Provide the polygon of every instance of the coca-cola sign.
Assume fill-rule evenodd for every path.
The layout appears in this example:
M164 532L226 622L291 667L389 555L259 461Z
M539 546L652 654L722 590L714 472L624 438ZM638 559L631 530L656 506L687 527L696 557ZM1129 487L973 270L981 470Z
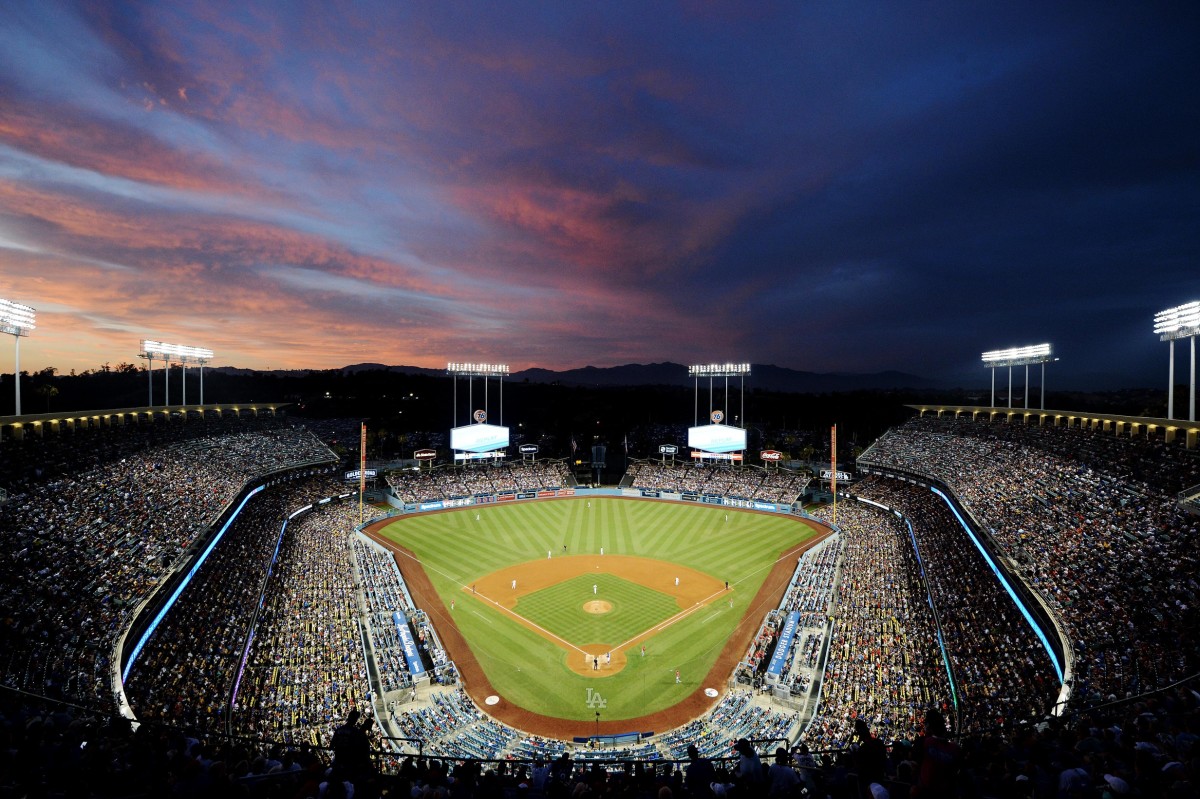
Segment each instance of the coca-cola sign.
M766 450L760 452L760 458L764 461L781 461L783 456L781 452L776 450Z

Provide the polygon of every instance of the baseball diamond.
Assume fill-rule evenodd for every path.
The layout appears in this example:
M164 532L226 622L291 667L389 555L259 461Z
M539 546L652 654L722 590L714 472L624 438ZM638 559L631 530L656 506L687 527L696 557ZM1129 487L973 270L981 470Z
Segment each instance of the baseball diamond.
M486 712L528 732L561 737L579 734L582 720L594 731L595 712L588 703L588 688L602 691L606 701L601 731L671 728L703 713L724 694L731 673L766 611L776 606L802 552L822 538L827 529L797 517L631 498L548 499L531 503L431 513L372 525L368 534L391 548L417 602L428 611L471 696L481 705L488 695L501 697ZM717 697L705 696L705 688L717 690Z

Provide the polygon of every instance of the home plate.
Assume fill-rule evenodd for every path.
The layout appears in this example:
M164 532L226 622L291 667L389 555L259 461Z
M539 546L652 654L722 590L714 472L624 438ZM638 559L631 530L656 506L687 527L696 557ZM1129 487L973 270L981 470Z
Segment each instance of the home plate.
M493 695L486 697L485 702L486 705L493 706L499 703L500 699L498 695Z
M718 691L710 687L704 690L705 695L710 698L714 698L718 696Z

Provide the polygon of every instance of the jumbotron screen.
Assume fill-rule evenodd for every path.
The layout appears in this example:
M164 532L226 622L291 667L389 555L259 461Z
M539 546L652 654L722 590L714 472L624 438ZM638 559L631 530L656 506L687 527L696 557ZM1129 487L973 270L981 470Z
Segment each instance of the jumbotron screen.
M485 452L507 447L510 442L508 427L480 423L460 427L452 428L450 442L452 450L472 452Z
M747 435L745 430L721 424L711 424L703 426L688 428L688 446L694 449L710 452L719 453L742 451L746 449Z

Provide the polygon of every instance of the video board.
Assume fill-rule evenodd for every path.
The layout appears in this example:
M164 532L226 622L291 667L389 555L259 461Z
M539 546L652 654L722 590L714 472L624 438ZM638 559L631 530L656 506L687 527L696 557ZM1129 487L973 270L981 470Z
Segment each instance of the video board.
M747 435L745 430L722 424L713 424L688 428L688 446L694 449L716 453L722 453L742 451L746 449Z
M452 450L470 452L486 452L507 447L510 442L509 427L479 423L450 429L451 436L450 441Z

